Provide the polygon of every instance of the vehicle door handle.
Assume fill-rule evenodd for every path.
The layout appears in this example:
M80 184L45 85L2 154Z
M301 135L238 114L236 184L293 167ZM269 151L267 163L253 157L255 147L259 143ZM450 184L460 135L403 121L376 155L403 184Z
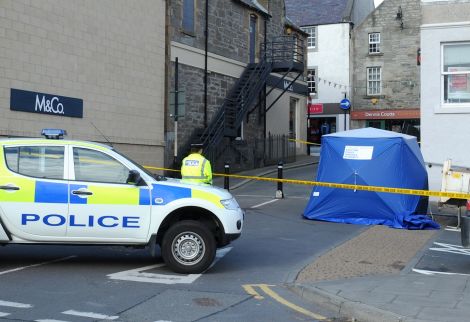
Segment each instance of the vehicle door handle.
M72 193L74 195L89 196L94 194L90 191L86 190L73 190Z
M19 190L21 189L17 186L11 185L1 185L0 188L0 190L15 191Z

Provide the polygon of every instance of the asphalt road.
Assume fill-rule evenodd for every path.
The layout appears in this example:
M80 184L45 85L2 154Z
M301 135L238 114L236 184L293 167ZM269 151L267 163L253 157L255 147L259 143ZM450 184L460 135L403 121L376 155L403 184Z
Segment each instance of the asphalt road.
M229 321L313 321L321 315L331 317L332 313L324 311L305 302L282 286L293 281L299 271L317 256L351 238L362 230L359 226L309 221L302 219L301 214L307 202L311 186L285 186L285 199L274 199L276 183L252 182L232 191L246 213L245 229L241 238L228 247L218 252L218 260L206 273L199 275L175 275L166 269L159 256L152 258L148 251L106 246L47 246L37 245L27 246L17 245L0 248L0 321L39 321L46 322L69 321ZM316 169L314 165L285 171L284 178L313 180Z

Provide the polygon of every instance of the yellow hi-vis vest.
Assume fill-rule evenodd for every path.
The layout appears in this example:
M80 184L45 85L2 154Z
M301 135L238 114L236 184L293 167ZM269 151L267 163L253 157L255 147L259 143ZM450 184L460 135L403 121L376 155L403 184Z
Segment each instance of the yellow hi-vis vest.
M182 178L184 181L201 183L212 184L212 171L211 167L210 162L201 155L197 153L193 153L183 159L182 163L181 172Z

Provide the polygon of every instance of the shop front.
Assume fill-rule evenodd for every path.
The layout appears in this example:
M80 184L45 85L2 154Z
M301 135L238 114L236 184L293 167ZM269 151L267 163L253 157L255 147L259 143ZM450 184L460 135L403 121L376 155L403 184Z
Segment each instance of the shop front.
M352 126L356 127L370 127L402 133L415 136L420 139L420 109L401 109L399 110L375 110L353 111L351 113Z
M319 146L321 143L321 137L324 135L334 133L348 128L349 120L349 115L347 111L346 113L339 107L339 103L312 103L308 105L307 113L308 111L307 120L307 141L311 143L308 147L309 154L319 153Z

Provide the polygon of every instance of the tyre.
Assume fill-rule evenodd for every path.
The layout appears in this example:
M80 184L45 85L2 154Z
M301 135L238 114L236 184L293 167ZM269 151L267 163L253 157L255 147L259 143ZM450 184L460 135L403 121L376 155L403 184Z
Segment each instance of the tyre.
M174 224L167 230L163 238L161 247L163 260L170 269L178 273L189 274L200 273L207 269L212 263L215 257L216 249L216 242L214 237L210 230L204 225L198 221L186 220Z

